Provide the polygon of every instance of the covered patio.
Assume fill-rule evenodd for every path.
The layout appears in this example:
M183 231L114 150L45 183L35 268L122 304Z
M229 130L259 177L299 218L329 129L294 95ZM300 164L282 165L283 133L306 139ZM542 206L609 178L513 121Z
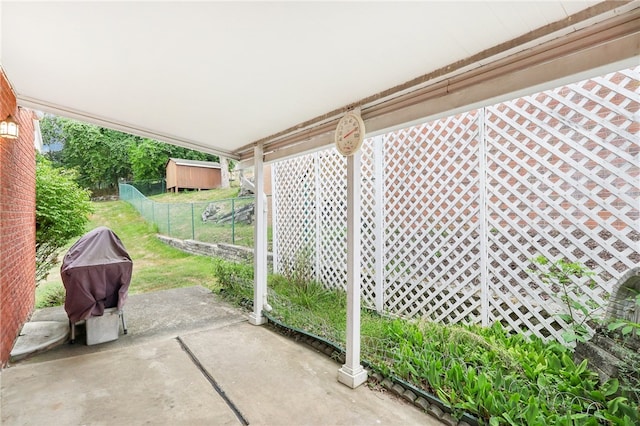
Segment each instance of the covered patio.
M222 303L206 289L198 286L131 296L127 309L130 333L106 344L90 346L80 343L73 345L64 344L34 356L2 372L1 422L6 425L45 424L55 419L54 424L144 424L150 421L154 424L265 425L269 424L348 425L360 424L439 425L439 421L381 388L373 391L365 387L353 391L335 382L336 362L314 348L294 341L275 332L250 326L244 312ZM32 320L66 322L66 314L61 306L37 311Z
M2 67L13 87L19 107L52 113L234 159L255 168L256 187L262 187L264 164L332 147L340 119L350 111L362 116L367 138L420 121L440 117L634 65L640 50L640 5L636 2L558 2L444 2L216 3L2 3ZM347 157L348 205L347 244L347 350L345 363L338 371L338 381L354 389L366 381L368 372L360 364L360 155L357 151ZM256 326L266 323L262 312L269 309L266 288L266 209L256 208L254 310L249 321ZM265 206L264 193L256 193L256 206Z

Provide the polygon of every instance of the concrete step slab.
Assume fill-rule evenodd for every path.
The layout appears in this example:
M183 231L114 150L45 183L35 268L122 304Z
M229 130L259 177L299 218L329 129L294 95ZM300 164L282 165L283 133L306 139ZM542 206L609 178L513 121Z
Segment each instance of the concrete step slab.
M69 335L70 330L68 322L50 321L36 321L26 323L23 327L19 336L10 354L10 360L13 362L23 359L30 355L45 351L66 341Z

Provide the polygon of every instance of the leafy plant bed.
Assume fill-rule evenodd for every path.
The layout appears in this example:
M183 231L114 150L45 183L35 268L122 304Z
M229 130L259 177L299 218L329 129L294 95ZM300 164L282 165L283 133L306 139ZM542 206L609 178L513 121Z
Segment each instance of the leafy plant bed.
M478 419L464 412L460 421L451 416L452 409L438 398L392 375L387 377L374 369L376 368L364 359L361 365L375 372L367 379L370 387L380 386L442 421L450 425L467 426L475 426L479 424ZM268 313L264 313L272 329L285 336L308 345L333 359L339 364L343 364L345 360L345 350L334 343L302 330L290 327L278 321Z
M474 326L446 325L417 320L394 319L363 308L361 315L361 353L369 368L391 381L390 390L409 398L395 386L405 382L414 396L417 392L435 398L428 407L450 407L452 417L471 423L474 417L479 424L502 425L635 425L639 423L638 405L618 395L619 383L615 379L600 385L597 374L588 368L587 362L574 363L571 350L557 342L544 342L539 338L507 333L498 322L488 328ZM344 292L327 290L317 283L274 275L270 277L268 300L272 308L268 317L294 330L313 336L331 344L331 354L346 344L346 298ZM224 289L223 296L233 301L252 300L252 267L216 261L214 270L220 284ZM385 379L380 382L384 387Z

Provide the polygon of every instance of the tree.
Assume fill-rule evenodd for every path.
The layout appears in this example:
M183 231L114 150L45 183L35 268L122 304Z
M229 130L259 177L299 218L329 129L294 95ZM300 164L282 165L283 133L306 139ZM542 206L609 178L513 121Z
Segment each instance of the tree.
M62 152L65 142L65 136L63 127L64 123L64 119L51 114L46 114L40 121L40 127L42 138L44 155L50 160L51 160L54 166L58 167L62 166Z
M217 156L148 139L69 119L48 115L43 118L41 125L44 146L63 146L58 158L53 156L54 164L77 171L77 181L82 187L91 189L116 188L119 179L142 181L162 179L165 175L165 168L169 158L176 158L206 161L219 161Z
M63 124L65 142L62 154L62 163L67 168L74 168L78 173L78 181L81 186L92 189L115 188L119 178L128 178L131 174L131 164L129 158L129 148L138 138L134 136L113 130L101 128L90 124L64 119Z
M130 147L129 155L131 162L133 181L154 180L163 179L165 172L165 167L170 157L169 150L169 145L165 144L149 139L145 139L140 142Z
M130 146L129 156L133 175L133 180L137 181L148 180L156 180L164 178L166 165L170 158L176 158L192 160L209 161L219 161L217 156L148 139L145 139L140 142Z
M37 159L36 170L36 283L44 280L50 270L57 262L57 257L60 250L69 240L82 234L88 221L92 208L89 197L89 191L81 188L75 181L75 173L67 170L53 167L52 162L40 155Z

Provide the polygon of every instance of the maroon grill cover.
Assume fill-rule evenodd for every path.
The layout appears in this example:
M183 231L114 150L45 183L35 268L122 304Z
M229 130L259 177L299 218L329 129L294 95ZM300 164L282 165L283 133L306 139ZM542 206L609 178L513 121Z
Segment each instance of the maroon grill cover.
M126 300L132 274L132 261L120 239L108 227L98 227L81 237L69 250L64 257L61 269L61 276L66 292L65 309L71 322L77 322L93 316L102 316L105 308L117 307L120 311Z

